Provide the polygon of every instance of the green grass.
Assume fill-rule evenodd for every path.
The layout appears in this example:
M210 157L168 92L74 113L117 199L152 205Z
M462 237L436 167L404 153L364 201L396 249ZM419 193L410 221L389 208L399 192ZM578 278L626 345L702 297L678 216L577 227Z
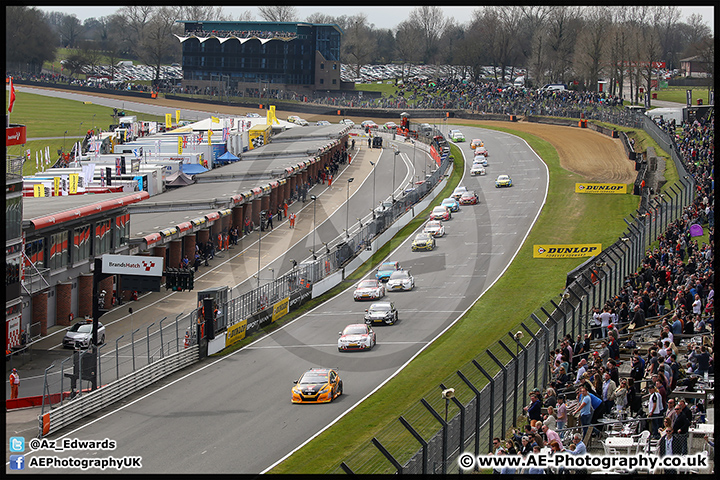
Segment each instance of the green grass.
M675 102L683 104L686 104L686 90L691 89L692 91L692 97L693 105L697 105L697 99L703 99L703 105L708 105L708 87L692 86L694 87L671 87L652 93L657 93L657 100Z
M574 195L574 184L583 178L560 168L557 153L551 144L534 136L509 129L482 126L517 135L525 139L547 164L550 172L550 183L547 201L537 222L514 262L490 290L448 332L427 348L397 376L346 416L271 471L271 473L326 473L335 469L357 448L375 448L369 445L370 439L417 405L423 394L441 382L490 346L507 332L513 330L540 306L561 292L565 285L566 274L586 259L571 259L549 260L532 258L533 245L540 243L601 243L604 247L616 241L626 227L623 218L637 209L638 199L631 195ZM418 448L413 444L409 447L414 451Z
M31 151L30 159L23 164L23 175L33 175L36 171L35 152L44 152L47 146L50 150L50 159L53 164L58 157L57 151L62 148L67 152L71 150L73 143L83 138L88 130L99 128L105 129L114 122L112 108L65 99L45 96L16 91L16 98L10 118L10 123L27 125L27 139L38 138L48 139L30 140L24 145L11 146L6 149L9 156L24 155L27 150ZM136 115L139 120L154 121L165 121L163 117L125 110L126 115Z

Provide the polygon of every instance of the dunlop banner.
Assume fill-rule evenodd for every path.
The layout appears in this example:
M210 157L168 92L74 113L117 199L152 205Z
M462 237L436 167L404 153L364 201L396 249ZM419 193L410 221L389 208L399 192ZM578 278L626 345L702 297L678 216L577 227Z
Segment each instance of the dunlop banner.
M289 312L289 297L287 297L273 305L273 312L271 322L274 322Z
M244 339L246 334L247 320L243 320L228 328L226 336L226 347L240 340Z
M580 183L575 183L575 193L591 193L614 194L627 194L627 184L602 184Z
M566 245L534 245L533 254L533 258L570 258L591 257L599 254L602 250L601 244L568 244Z

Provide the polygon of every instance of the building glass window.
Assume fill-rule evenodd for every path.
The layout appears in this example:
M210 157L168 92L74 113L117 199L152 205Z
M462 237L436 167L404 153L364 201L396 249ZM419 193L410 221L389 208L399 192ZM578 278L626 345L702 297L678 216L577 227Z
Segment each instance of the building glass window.
M118 215L115 222L114 237L115 237L114 242L115 248L124 245L128 244L128 238L130 234L130 214L126 214L122 215Z
M77 263L89 258L91 253L91 225L86 225L78 228L74 229L73 256L73 263Z
M50 240L48 260L48 267L52 270L56 270L64 268L68 265L69 258L68 239L68 234L67 230L62 232L50 235Z
M110 251L112 235L111 232L111 220L96 223L95 231L94 256L97 257L105 253Z
M13 198L6 198L6 241L21 237L22 233L22 197L20 196Z
M45 255L44 257L45 241L44 237L36 240L26 242L25 248L26 262L26 268L33 264L34 264L37 269L45 268Z

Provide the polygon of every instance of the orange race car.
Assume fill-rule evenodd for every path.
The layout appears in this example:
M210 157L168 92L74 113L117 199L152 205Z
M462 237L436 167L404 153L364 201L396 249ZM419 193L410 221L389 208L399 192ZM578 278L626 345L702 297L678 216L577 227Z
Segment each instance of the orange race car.
M315 367L305 372L295 384L292 390L292 403L328 403L332 401L343 393L343 383L336 368L321 368Z

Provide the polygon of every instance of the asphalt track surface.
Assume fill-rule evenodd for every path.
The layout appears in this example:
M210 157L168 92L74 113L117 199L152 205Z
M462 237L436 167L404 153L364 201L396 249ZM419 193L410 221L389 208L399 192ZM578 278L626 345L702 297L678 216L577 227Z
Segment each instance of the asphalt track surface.
M446 234L433 252L411 252L412 236L387 258L399 261L415 278L416 288L410 292L388 292L385 298L396 303L401 320L393 326L376 327L378 344L371 352L337 352L337 334L349 323L362 322L362 313L369 304L352 300L352 288L271 334L234 353L181 371L50 437L117 441L115 451L35 452L27 455L26 463L32 455L50 454L59 457L88 458L142 456L142 470L123 470L129 473L261 473L340 417L387 380L462 315L504 272L527 235L544 203L548 180L547 168L523 140L508 134L478 128L464 127L466 139L481 137L490 153L487 176L471 177L467 174L461 184L479 193L480 205L464 206L446 224ZM290 401L290 388L302 372L313 366L338 367L344 386L344 394L329 405L293 405ZM403 163L391 174L392 157L389 152L381 154L375 188L376 201L389 195L391 179L396 175L396 185L406 184L419 155L408 145L400 145ZM350 218L361 217L373 203L373 174L365 167L352 173L365 179L350 194ZM326 241L345 227L347 213L341 205L328 205L323 213L331 218L318 227L318 234ZM296 250L275 262L286 263L313 242L305 235L287 250ZM512 175L514 187L495 189L494 178L501 173ZM465 153L467 173L473 155L468 142L458 144ZM340 175L335 185L345 191L344 177ZM39 474L59 471L55 469L32 469ZM341 192L330 196L346 201ZM247 263L258 264L248 255Z
M60 437L115 440L119 446L111 453L114 457L138 455L142 457L142 473L260 473L345 412L384 382L464 312L502 273L519 247L543 203L548 176L543 165L522 142L509 135L486 133L488 150L494 153L488 171L494 173L483 177L466 178L463 183L480 193L480 205L462 207L446 225L446 236L438 240L438 247L432 252L411 252L408 240L390 256L412 272L417 286L412 292L388 292L387 298L394 301L400 312L400 320L395 326L377 327L378 345L370 352L339 353L336 346L337 334L346 324L361 321L366 304L353 301L351 289L268 336L233 354L209 363L191 373L109 409L82 428L69 428ZM306 369L313 366L331 366L339 368L344 384L344 394L331 405L292 405L289 400L292 383ZM494 189L495 171L509 172L514 178L515 187ZM55 455L83 456L85 452L63 452Z

